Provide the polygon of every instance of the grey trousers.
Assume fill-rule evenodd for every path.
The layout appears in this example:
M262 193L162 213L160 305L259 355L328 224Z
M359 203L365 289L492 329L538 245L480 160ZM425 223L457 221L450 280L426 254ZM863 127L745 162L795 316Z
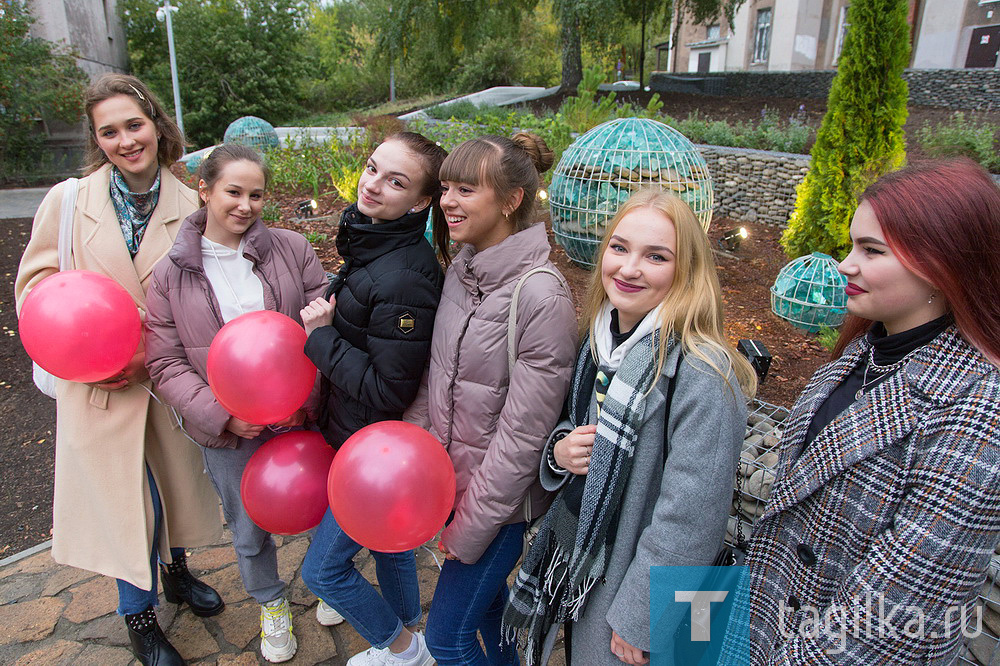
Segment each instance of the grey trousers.
M226 521L230 530L242 580L247 593L259 603L264 604L283 596L286 585L278 576L277 563L277 550L271 535L253 523L244 508L240 492L241 477L246 463L253 454L273 434L266 431L262 436L252 440L240 439L238 448L203 448L205 465L212 482L221 500Z

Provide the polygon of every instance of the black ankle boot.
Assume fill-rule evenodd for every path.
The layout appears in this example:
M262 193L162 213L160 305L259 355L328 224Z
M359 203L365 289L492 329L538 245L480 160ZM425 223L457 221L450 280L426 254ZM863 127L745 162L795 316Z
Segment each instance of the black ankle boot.
M160 564L161 580L165 599L171 603L187 603L195 615L202 617L209 617L221 613L225 607L223 600L213 588L196 578L189 572L186 562L186 555L180 555L169 565Z
M126 615L125 619L133 652L138 661L145 666L184 666L185 662L178 652L167 640L159 626L152 606L137 614Z

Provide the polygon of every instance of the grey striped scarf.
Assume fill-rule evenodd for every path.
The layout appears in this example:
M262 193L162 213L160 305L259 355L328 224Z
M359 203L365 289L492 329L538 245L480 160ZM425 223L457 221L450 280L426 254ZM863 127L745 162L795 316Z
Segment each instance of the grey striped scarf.
M540 659L545 636L553 625L578 619L592 586L604 576L609 556L609 532L617 522L621 498L631 470L637 435L644 417L645 395L656 370L656 355L659 345L659 331L654 331L639 340L625 358L610 384L599 415L594 446L587 477L576 477L560 493L547 513L517 576L503 617L505 639L512 643L518 637L524 652L526 666L534 666ZM570 394L570 418L576 420L573 408L581 398L593 393L593 372L586 371L592 363L589 340L585 339L579 353ZM570 499L575 481L583 482L582 497L575 502ZM579 517L574 508L579 505Z

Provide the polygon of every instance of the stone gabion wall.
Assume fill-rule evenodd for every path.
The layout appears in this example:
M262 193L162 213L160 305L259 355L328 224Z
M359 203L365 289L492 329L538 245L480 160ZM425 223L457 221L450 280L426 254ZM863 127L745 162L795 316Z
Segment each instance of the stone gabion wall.
M778 72L720 72L705 74L670 74L657 71L651 74L649 89L663 93L675 92L738 97L788 97L827 98L835 70L816 71ZM903 77L909 84L909 99L911 104L962 110L966 109L983 110L1000 109L1000 69L913 69L905 71Z
M808 172L810 157L806 155L705 145L698 145L712 175L715 201L715 215L739 220L764 223L769 225L786 226L795 206L795 189Z

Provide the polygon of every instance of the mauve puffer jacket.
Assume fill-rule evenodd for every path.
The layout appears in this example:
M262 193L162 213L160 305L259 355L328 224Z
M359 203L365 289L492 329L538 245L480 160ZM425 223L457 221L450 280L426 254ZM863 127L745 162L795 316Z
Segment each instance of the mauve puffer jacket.
M156 266L147 296L146 343L146 364L152 379L168 403L177 409L183 419L185 430L200 444L207 447L237 447L238 437L226 429L230 415L216 400L207 383L206 362L211 342L223 324L220 306L203 269L201 240L205 227L205 211L203 207L185 219L167 256ZM283 313L301 325L300 310L304 305L325 292L329 282L314 250L302 235L289 230L267 228L259 219L246 231L244 255L254 263L254 272L262 281L265 309Z
M520 291L516 323L516 362L512 376L508 376L507 328L512 293L520 277L533 268L543 266L556 270L548 259L550 248L543 223L534 225L477 254L468 244L458 254L446 274L443 292L435 320L428 378L405 418L428 429L446 445L455 467L457 482L455 517L442 534L442 543L465 564L475 564L503 525L525 520L525 498L532 518L545 512L552 498L538 483L538 470L544 444L561 413L572 374L577 344L575 309L565 281L543 272L529 276Z

